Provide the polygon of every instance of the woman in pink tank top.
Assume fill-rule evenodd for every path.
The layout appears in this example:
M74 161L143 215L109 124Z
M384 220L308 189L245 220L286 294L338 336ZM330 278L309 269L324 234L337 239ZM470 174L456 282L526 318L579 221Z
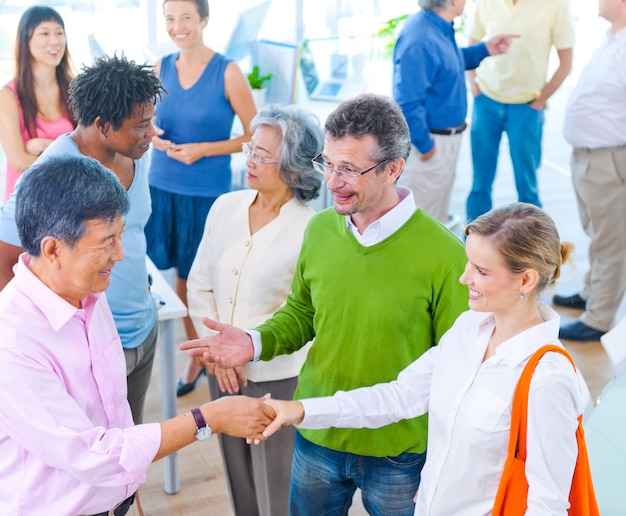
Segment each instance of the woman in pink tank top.
M54 9L44 6L33 6L24 12L19 22L16 39L16 76L0 90L0 111L3 115L0 119L0 138L7 160L4 200L9 197L20 174L25 171L57 136L72 131L75 125L68 107L68 85L73 76L72 66L67 46L63 19Z

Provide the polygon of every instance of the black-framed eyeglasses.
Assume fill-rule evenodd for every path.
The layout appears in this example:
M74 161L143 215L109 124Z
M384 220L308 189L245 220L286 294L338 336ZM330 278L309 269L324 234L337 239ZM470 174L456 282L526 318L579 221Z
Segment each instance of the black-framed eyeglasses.
M320 153L311 160L314 169L318 172L323 174L325 181L329 182L332 173L335 173L340 180L349 184L355 184L360 177L389 161L389 159L386 159L363 171L357 173L340 170L333 168L318 160L322 157L322 153Z
M279 160L275 158L268 158L261 155L254 150L250 144L251 143L243 142L242 145L242 150L246 157L252 159L252 161L258 164L273 163L279 163Z

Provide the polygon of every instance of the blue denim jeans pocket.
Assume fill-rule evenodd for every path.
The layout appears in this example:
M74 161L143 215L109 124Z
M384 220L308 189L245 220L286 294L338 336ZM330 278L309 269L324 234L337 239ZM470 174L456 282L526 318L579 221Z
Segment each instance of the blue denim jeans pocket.
M319 446L309 441L297 433L293 460L290 499L291 516L338 516L346 515L356 489L360 487L364 507L371 516L412 516L414 511L413 498L419 485L421 471L426 458L426 453L420 454L406 452L396 456L379 457L365 456L342 452Z

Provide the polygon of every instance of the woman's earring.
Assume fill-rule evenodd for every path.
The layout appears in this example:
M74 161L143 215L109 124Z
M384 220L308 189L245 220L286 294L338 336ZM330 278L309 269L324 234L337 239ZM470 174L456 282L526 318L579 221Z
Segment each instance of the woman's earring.
M520 294L520 297L522 300L526 298L526 294L523 290Z

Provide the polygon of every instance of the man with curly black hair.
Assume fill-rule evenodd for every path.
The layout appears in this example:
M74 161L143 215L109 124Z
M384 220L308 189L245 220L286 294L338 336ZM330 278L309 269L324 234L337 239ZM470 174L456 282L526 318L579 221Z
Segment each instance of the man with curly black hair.
M147 162L143 158L155 133L151 122L155 109L155 104L164 91L151 66L136 63L123 55L98 58L91 66L83 67L82 72L69 84L70 106L79 125L74 131L55 140L35 162L40 163L58 155L84 155L95 159L114 172L128 193L130 200L130 210L126 216L123 248L125 257L112 271L111 282L106 294L124 350L126 361L128 399L135 423L141 423L145 398L150 379L157 339L157 312L148 287L148 275L146 267L146 246L144 227L150 215L151 205L147 177ZM0 289L13 277L12 268L22 250L15 223L15 193L9 199L0 212Z

